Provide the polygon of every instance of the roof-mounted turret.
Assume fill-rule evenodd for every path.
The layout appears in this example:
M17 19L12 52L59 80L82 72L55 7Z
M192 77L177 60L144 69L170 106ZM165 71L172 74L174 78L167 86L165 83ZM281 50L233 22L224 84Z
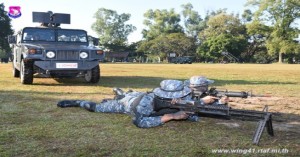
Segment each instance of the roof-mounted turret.
M33 22L36 22L41 23L41 26L50 27L57 27L61 25L59 24L70 24L70 14L54 13L54 15L52 11L47 11L49 12L32 12Z

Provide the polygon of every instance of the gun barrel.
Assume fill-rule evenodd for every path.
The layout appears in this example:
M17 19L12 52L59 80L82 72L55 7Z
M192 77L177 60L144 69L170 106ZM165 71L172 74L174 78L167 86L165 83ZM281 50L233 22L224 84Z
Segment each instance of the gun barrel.
M266 95L252 94L252 91L244 92L246 91L228 91L227 89L225 90L220 90L214 87L212 87L207 93L206 95L210 95L218 97L226 96L231 97L238 97L242 98L255 97L270 97L270 95Z
M248 96L252 97L272 97L270 95L256 94L252 94Z
M236 97L247 98L248 97L248 93L246 92L240 91L242 92L235 92L229 91L225 93L226 96L231 97Z

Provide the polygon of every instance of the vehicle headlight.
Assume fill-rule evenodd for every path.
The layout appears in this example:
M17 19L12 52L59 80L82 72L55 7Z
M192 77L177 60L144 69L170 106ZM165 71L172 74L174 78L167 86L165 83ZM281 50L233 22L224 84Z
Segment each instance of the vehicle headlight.
M88 53L86 52L80 52L79 57L80 55L80 58L84 59L88 57Z
M30 48L29 50L28 48L28 53L33 55L36 54L42 54L42 50L40 49Z
M29 54L36 54L37 50L35 49L28 49Z
M102 55L104 53L103 50L98 50L95 52L99 55Z
M55 52L51 51L48 51L46 54L47 58L54 58L55 56Z

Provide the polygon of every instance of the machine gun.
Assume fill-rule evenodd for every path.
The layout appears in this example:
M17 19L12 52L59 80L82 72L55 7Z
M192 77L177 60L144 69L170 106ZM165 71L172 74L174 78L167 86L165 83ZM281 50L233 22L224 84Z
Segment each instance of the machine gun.
M164 107L159 109L167 109L165 108L190 112L199 114L200 116L213 117L221 118L229 120L232 119L237 119L253 121L258 121L257 127L252 139L253 144L254 144L258 145L262 134L264 130L265 126L267 129L267 131L270 136L274 136L274 133L272 123L272 113L268 112L268 106L264 106L266 107L261 111L248 110L234 109L225 105L202 105L199 101L195 101L179 100L177 103L173 104L169 103L165 103Z
M255 97L269 97L269 95L258 95L252 94L252 92L251 91L247 92L243 91L228 91L227 89L225 90L218 90L217 88L213 87L204 94L207 95L218 97L226 96L229 97L238 97L242 98Z
M261 95L253 94L252 91L244 92L246 91L228 91L227 89L223 90L218 89L214 87L211 87L208 91L204 92L204 93L196 91L196 90L192 92L192 96L194 100L199 100L204 97L207 96L213 96L219 98L214 100L216 101L210 104L221 104L227 105L227 101L225 104L224 103L219 101L223 96L232 97L246 98L251 97L270 97L270 95Z

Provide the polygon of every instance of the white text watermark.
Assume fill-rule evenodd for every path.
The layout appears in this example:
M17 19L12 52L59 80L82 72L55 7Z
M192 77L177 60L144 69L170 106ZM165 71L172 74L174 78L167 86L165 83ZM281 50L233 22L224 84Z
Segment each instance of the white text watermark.
M238 149L211 149L212 153L217 154L286 154L290 151L289 150L285 148L279 149L281 148L276 149L278 148L266 148L260 149L252 148L246 149L242 149L236 148Z

